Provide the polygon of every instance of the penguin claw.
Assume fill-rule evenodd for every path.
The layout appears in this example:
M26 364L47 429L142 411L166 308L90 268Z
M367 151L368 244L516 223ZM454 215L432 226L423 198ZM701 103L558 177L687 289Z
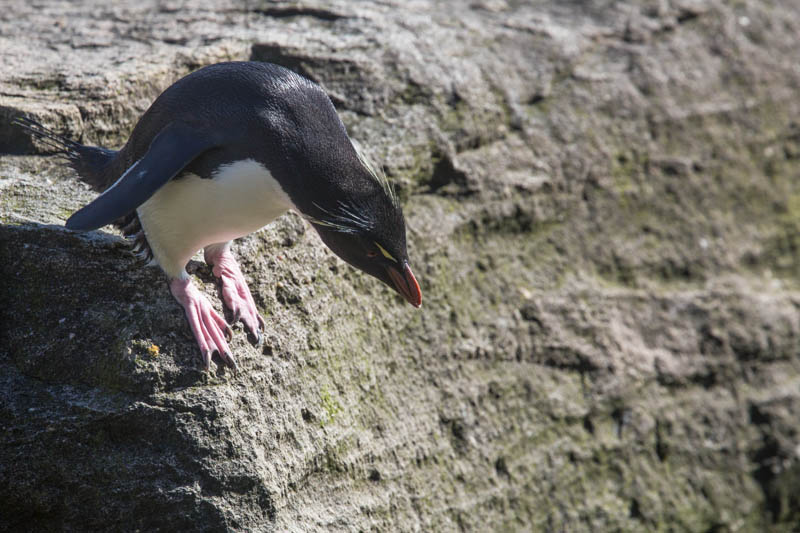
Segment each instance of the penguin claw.
M234 375L238 374L238 365L232 353L229 351L224 353L223 360L228 367L232 369Z
M248 327L248 340L254 347L258 347L262 345L264 334L258 329L252 330Z

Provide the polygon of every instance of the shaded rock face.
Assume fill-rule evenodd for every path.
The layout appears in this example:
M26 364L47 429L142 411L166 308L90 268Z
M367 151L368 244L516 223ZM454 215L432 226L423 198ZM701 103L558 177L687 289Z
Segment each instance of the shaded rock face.
M212 2L40 3L10 0L0 15L0 256L0 530L418 531L789 530L800 521L800 315L800 182L800 71L796 70L800 9L795 3L698 1L556 2ZM141 266L111 229L78 236L60 229L67 216L94 196L43 149L7 123L22 111L84 142L118 147L154 97L176 79L198 66L229 59L272 61L290 67L325 86L352 135L397 183L408 219L410 255L425 296L422 310L413 310L387 289L337 260L297 215L289 214L234 246L257 303L267 320L266 343L254 349L238 325L233 344L242 372L202 374L191 333L159 270ZM208 267L196 260L188 270L219 309L218 289Z

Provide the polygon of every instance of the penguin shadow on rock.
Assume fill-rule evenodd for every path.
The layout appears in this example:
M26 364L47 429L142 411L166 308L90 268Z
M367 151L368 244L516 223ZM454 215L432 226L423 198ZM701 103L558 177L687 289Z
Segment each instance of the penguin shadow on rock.
M422 304L421 290L408 261L405 218L391 183L365 160L353 145L327 94L315 83L281 66L258 62L229 62L204 67L182 78L166 89L140 118L124 146L118 150L83 145L60 135L28 117L18 117L14 123L61 154L75 173L101 195L75 213L66 221L66 229L86 233L113 223L145 259L160 266L167 277L171 295L181 305L197 345L204 369L210 370L213 356L236 372L239 364L229 346L234 332L195 284L185 267L200 248L207 266L196 269L203 278L209 271L220 287L220 296L233 321L241 322L255 344L260 342L265 325L231 248L232 241L260 229L291 208L305 218L317 232L325 244L345 262L387 284L416 308Z

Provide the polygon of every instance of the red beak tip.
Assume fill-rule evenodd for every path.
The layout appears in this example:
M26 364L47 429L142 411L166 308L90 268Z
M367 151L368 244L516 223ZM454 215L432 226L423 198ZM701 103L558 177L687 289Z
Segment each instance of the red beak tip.
M404 272L409 291L409 302L416 308L421 308L422 299L421 290L417 281L412 271L406 262Z
M420 308L422 301L422 297L419 285L409 266L405 262L402 274L399 270L390 267L388 271L396 289L410 304L416 308Z

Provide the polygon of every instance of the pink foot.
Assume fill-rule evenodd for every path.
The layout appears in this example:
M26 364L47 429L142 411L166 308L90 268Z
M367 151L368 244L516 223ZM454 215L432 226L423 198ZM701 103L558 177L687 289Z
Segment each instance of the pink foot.
M204 251L205 260L212 268L213 274L220 279L222 286L222 297L225 304L233 313L234 322L241 320L247 329L255 338L257 344L261 342L261 332L265 326L265 321L257 310L253 298L238 264L227 244L222 246L209 246Z
M212 355L216 351L227 365L236 370L237 364L226 342L232 338L232 331L223 318L214 310L206 297L200 293L190 280L177 278L170 281L170 291L178 302L182 305L201 352L205 369L210 369Z

